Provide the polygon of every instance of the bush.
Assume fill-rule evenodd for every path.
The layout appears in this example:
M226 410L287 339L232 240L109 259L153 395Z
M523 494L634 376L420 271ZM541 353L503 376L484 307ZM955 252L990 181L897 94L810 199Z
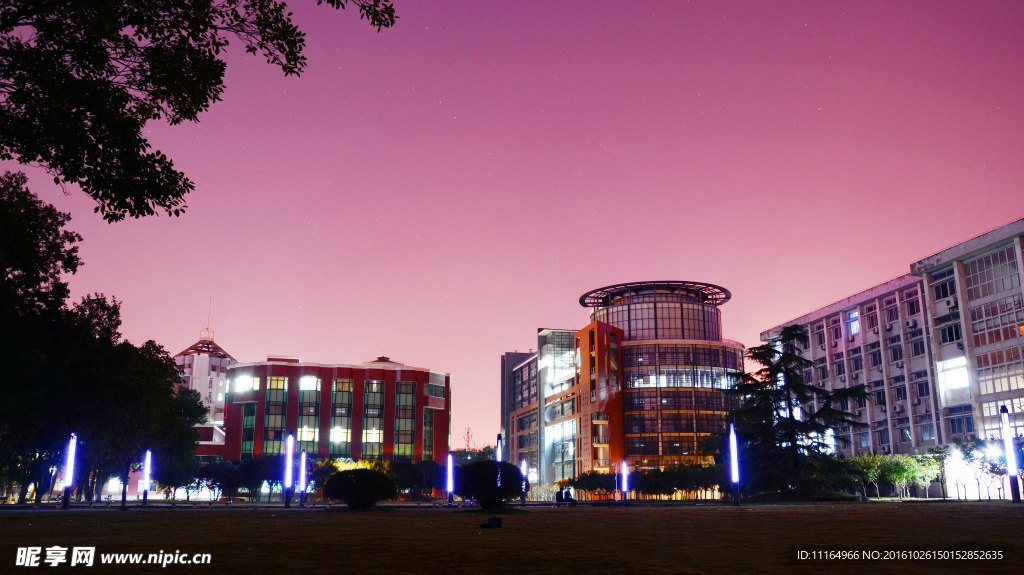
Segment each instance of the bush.
M506 462L499 463L492 460L481 460L469 463L458 468L458 475L456 479L456 493L464 498L475 498L482 509L499 509L503 507L506 500L517 498L522 495L523 476L519 469L513 464ZM501 475L500 488L498 484L498 475L499 471Z
M327 498L344 500L350 509L370 510L377 502L394 498L396 494L395 484L387 474L379 471L368 469L352 469L344 471L340 471L330 476L324 486L324 494Z

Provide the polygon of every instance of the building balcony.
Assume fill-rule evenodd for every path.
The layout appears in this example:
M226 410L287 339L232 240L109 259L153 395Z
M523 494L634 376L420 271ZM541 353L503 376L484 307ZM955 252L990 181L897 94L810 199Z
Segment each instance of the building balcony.
M610 418L609 414L604 412L596 412L591 414L591 418L592 422L608 422Z
M610 442L610 436L608 435L601 434L592 436L592 446L608 446Z

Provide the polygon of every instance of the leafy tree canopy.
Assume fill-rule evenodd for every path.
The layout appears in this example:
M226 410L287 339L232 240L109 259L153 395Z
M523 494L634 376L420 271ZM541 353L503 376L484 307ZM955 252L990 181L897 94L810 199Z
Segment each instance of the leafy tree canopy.
M184 211L186 195L195 185L143 137L146 122L163 119L172 124L197 120L199 114L222 96L226 64L221 56L231 40L241 42L249 53L261 55L288 75L299 75L305 66L305 34L296 27L284 1L273 0L77 0L73 2L50 0L13 0L0 5L0 160L14 160L47 168L57 183L74 183L97 202L95 210L110 222L162 212L177 216ZM316 0L339 10L350 4L357 6L361 17L379 30L393 25L396 18L391 0Z
M69 294L67 283L61 279L63 274L73 274L80 264L77 244L82 239L80 235L64 228L71 216L41 201L28 189L26 176L21 173L6 172L0 175L0 237L0 314L9 319L11 313L22 314L46 309L53 310L61 308ZM0 129L0 143L6 137Z

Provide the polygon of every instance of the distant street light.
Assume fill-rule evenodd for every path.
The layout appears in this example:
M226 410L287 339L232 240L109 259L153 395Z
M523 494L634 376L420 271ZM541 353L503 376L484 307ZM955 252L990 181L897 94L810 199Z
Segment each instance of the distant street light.
M1018 479L1018 464L1014 447L1012 431L1009 422L1009 415L1006 405L1000 406L1001 428L1001 432L1006 455L1007 473L1009 478L1012 501L1015 503L1021 503L1021 497Z
M294 441L294 435L288 434L286 441L286 455L284 463L284 504L285 508L289 508L293 489L293 469Z
M64 478L64 486L62 502L62 509L68 509L69 506L74 469L74 463L77 441L77 434L71 433L66 456L66 464Z
M502 435L499 433L497 436L497 440L495 454L497 482L497 487L501 488L501 466L500 464L502 460Z
M730 434L729 439L731 462L731 480L733 485L734 497L734 505L739 505L740 501L739 476L739 468L738 445L734 421L730 421Z
M447 456L447 469L446 486L448 503L453 504L454 480L454 460L453 455L450 451Z
M307 485L306 470L306 464L307 454L305 449L303 449L300 456L299 473L300 506L304 506Z
M151 465L151 451L147 449L145 456L143 467L143 500L142 505L146 507L148 500L148 492L150 488L151 471L150 473Z
M623 500L626 500L629 489L628 482L628 463L623 459L621 467L621 487Z
M521 496L521 503L525 505L526 501L527 487L527 477L528 465L527 460L523 458L520 463L520 470L523 477L522 481Z

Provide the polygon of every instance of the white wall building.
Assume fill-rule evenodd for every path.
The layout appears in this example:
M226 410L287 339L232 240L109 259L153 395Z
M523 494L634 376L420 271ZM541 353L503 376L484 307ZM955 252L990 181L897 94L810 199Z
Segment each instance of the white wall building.
M178 368L185 387L199 392L207 409L207 419L206 426L223 427L225 409L224 404L227 381L227 368L239 362L213 341L213 331L207 328L202 330L199 341L173 357Z
M851 412L868 427L860 428L842 427L837 430L837 450L847 456L868 452L883 453L921 453L949 439L943 428L936 390L929 325L924 313L925 303L922 280L909 274L875 286L783 324L804 326L810 342L802 355L814 365L804 373L806 382L833 390L864 384L869 394L869 399L840 407ZM777 326L760 334L763 341L774 340L783 326Z

